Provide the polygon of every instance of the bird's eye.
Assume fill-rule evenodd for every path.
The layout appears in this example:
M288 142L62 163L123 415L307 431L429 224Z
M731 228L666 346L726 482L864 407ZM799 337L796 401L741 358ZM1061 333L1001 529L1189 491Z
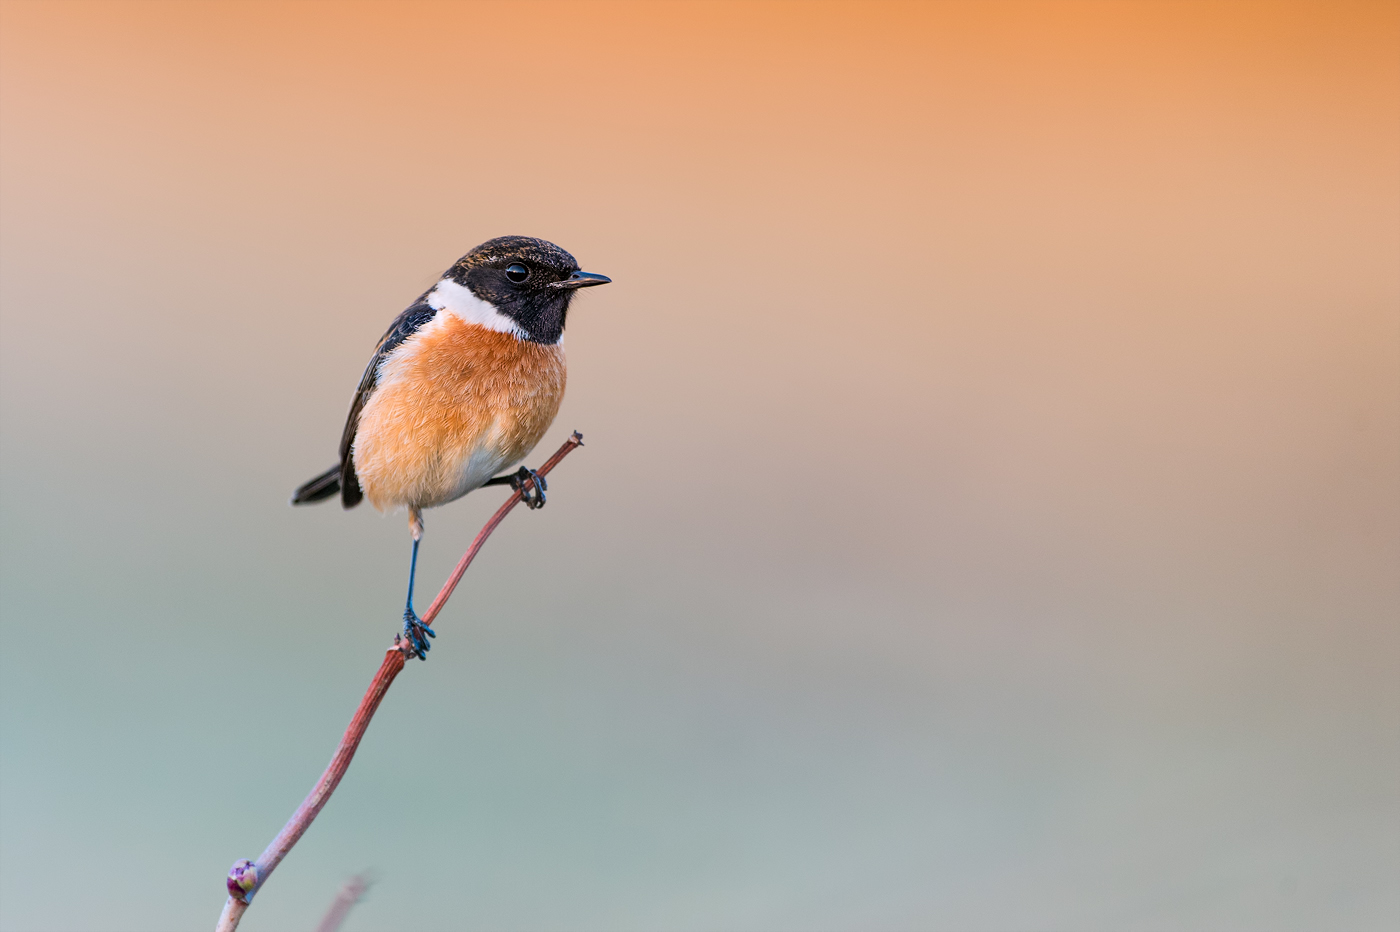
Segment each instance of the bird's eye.
M506 276L511 282L519 284L524 282L529 278L530 272L528 268L519 263L513 263L506 268L505 272Z

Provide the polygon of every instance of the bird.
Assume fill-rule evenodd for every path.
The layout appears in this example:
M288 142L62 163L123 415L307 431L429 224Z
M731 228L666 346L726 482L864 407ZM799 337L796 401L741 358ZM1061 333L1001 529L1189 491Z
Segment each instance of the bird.
M610 283L608 276L582 271L571 253L544 239L504 235L486 241L459 258L434 285L398 315L378 343L355 391L339 444L339 463L295 489L290 504L303 506L339 495L343 508L351 509L367 498L380 513L406 507L412 544L403 628L409 656L425 659L435 632L418 618L413 605L416 564L424 527L422 510L451 502L485 485L512 485L532 510L545 505L546 480L528 467L509 473L538 443L558 413L566 384L566 362L561 340L572 299L580 289Z

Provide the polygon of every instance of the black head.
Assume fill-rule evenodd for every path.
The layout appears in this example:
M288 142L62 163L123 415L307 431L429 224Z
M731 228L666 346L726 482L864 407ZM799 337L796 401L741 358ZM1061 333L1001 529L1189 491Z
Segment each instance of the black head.
M444 276L467 288L478 298L489 303L520 326L531 341L548 344L556 343L562 334L570 302L577 289L611 282L606 276L581 272L573 256L556 245L541 239L519 236L503 236L485 242L462 257Z

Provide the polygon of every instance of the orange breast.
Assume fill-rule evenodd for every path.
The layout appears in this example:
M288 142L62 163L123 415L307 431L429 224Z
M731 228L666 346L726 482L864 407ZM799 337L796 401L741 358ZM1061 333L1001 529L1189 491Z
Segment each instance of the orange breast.
M561 345L544 346L465 322L445 310L392 353L380 367L377 387L362 409L353 447L356 474L368 500L380 511L403 505L427 507L448 502L480 486L487 478L519 462L540 440L557 413L565 389L566 365Z

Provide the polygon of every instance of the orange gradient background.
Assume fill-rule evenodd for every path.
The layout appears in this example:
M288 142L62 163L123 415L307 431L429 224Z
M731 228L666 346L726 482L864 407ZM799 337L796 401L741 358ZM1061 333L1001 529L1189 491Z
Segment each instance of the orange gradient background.
M340 791L249 912L247 930L312 928L344 878L368 867L380 878L346 930L1394 929L1400 913L1400 21L1395 3L629 4L7 3L0 7L0 608L0 929L44 930L212 927L230 863L259 853L316 778L397 624L409 550L403 516L286 507L293 487L331 464L350 392L385 325L463 251L506 232L548 237L615 283L583 294L569 320L570 394L537 460L577 427L589 442L552 477L549 508L511 516L442 616L432 662L411 666L388 697ZM420 579L434 588L501 495L488 491L430 513Z

